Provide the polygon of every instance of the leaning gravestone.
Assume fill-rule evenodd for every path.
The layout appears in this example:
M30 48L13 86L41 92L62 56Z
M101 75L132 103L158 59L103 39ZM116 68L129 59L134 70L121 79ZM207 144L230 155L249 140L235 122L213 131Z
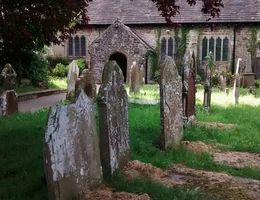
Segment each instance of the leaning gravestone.
M12 67L11 64L6 64L2 72L1 73L1 78L2 76L4 80L4 84L3 86L5 90L3 94L0 97L0 116L2 115L6 116L5 115L9 116L18 111L18 97L15 91L13 90L14 88L15 79L17 75L15 71Z
M240 80L240 73L239 75L240 62L243 60L240 58L238 58L237 63L235 75L233 90L234 104L238 104L239 100L239 96Z
M103 169L103 173L105 177L111 177L117 169L122 169L127 162L129 161L130 157L130 147L128 113L128 103L127 94L124 85L124 79L121 70L115 61L109 61L105 66L103 71L102 82L97 99L99 112L100 122L99 124L100 128L100 141L101 161Z
M161 126L162 147L164 150L173 143L179 143L183 136L183 126L182 91L182 83L181 78L178 73L176 65L174 61L171 57L167 57L165 62L162 66L161 70L160 93L160 104Z
M94 99L95 99L96 95L96 88L95 84L91 84L95 82L94 81L91 73L89 69L84 69L81 74L79 78L76 82L75 89L75 99L77 99L82 90L90 97Z
M72 103L75 99L74 94L75 96L75 88L76 82L78 78L79 74L79 70L76 60L73 60L70 64L68 68L67 83L67 94L66 99L72 101Z
M133 65L131 66L130 73L130 93L136 93L140 92L140 85L141 87L140 83L141 85L140 78L140 71L138 66L135 61L134 63L133 61Z
M79 96L75 104L54 106L50 109L47 129L45 134L44 153L44 160L45 170L50 200L61 200L76 199L79 194L87 190L92 189L100 185L102 181L102 171L100 159L100 154L96 129L95 112L94 101L90 98L82 91Z

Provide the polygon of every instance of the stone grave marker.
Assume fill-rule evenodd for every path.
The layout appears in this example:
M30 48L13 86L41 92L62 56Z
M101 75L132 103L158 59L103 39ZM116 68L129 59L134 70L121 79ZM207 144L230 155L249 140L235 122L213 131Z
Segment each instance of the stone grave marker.
M240 80L240 73L239 75L240 62L243 60L240 58L238 58L237 63L236 69L234 82L233 91L234 104L238 104L239 102L239 96Z
M174 61L171 57L167 57L165 62L161 67L160 95L160 104L161 126L161 133L162 149L165 150L169 146L174 143L179 143L183 136L183 124L182 91L182 83L181 78L178 73L176 65Z
M96 86L95 86L93 78L91 73L89 69L84 69L81 74L77 81L76 80L75 91L75 99L77 99L82 90L90 97L94 99L96 98Z
M74 94L75 96L75 88L76 82L78 78L79 74L79 70L76 60L73 60L70 64L68 68L67 83L68 84L67 87L67 94L66 99L72 101L73 103L75 99Z
M93 100L82 91L77 99L76 103L69 105L60 105L51 107L49 114L48 125L45 135L44 148L44 159L45 171L50 200L61 200L76 199L80 193L81 193L99 186L102 181L102 170L100 158L100 154L96 129L95 109Z
M140 78L140 71L139 67L135 61L134 60L132 67L131 65L130 74L130 93L136 93L140 92L140 85L141 87Z
M100 121L99 125L100 127L100 141L101 161L103 169L103 173L105 177L109 177L114 174L117 169L122 169L127 162L129 161L130 157L130 142L129 133L128 110L128 103L127 94L124 85L124 80L123 75L121 70L115 61L109 61L104 68L102 80L102 84L100 87L97 99Z
M4 84L3 86L5 90L1 96L0 97L0 117L1 115L5 116L5 115L9 116L18 111L18 97L16 93L13 89L14 89L15 79L17 75L15 71L12 67L11 64L6 64L0 75L4 80Z
M145 75L144 67L145 66L141 65L140 72L140 85L141 87L144 83L144 77L145 79L144 75Z
M210 60L209 62L208 60L208 62L205 66L205 74L204 91L204 97L203 104L204 110L205 112L209 112L211 107L211 91L212 93L211 78L212 78L211 75L212 71L210 70L212 70L209 65ZM210 59L209 57L212 56L212 52L211 51L208 57L208 59Z

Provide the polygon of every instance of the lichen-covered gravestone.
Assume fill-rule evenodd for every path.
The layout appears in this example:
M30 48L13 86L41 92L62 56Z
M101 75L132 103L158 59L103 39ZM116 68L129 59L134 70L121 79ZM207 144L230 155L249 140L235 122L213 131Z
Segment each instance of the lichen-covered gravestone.
M94 83L92 76L92 75L89 69L84 69L81 74L79 78L76 82L75 91L75 99L77 99L82 90L90 97L94 99L95 99L96 95L96 88L95 84L91 84Z
M1 77L3 77L4 81L4 87L5 91L4 92L0 97L0 116L3 115L11 115L16 112L18 111L18 97L16 93L13 89L14 87L15 79L17 75L15 71L12 67L11 64L6 64L2 72L1 73Z
M206 79L204 83L204 95L203 104L204 110L205 112L209 112L211 107L211 94L212 90L211 85L211 71L212 69L207 65L209 64L206 64L205 69L205 75ZM210 54L211 56L211 53Z
M167 57L165 62L162 66L161 70L160 93L160 104L161 126L162 148L165 150L169 146L174 143L179 143L183 136L183 120L182 97L182 82L181 78L178 73L176 65L174 61L171 57Z
M132 67L131 65L130 74L130 93L136 93L140 92L140 88L141 84L140 79L140 71L138 66L136 62L134 60Z
M62 200L75 199L82 193L99 186L102 181L102 171L100 158L100 154L96 129L95 110L93 99L89 98L82 90L75 104L54 106L50 109L47 129L45 134L44 153L44 161L46 177L49 193L49 200Z
M140 78L139 76L140 80L140 85L141 87L144 83L144 80L145 76L144 78L145 74L144 67L145 66L141 65L140 72Z
M128 103L127 94L124 85L124 79L121 70L115 61L109 61L104 68L101 88L100 86L98 97L97 97L99 113L100 120L99 124L100 128L100 141L101 161L103 169L103 173L105 177L109 177L114 174L117 169L122 169L127 162L129 161L130 157L130 144L129 133L128 110Z
M72 101L72 103L75 99L75 88L76 82L78 78L79 74L79 70L76 60L73 60L70 64L68 68L67 83L67 94L66 99Z
M183 115L184 123L187 124L192 124L196 119L195 107L196 97L196 75L195 62L195 58L194 53L191 57L189 50L185 55L183 61L183 68L182 79L183 83L182 90L182 95L183 111Z

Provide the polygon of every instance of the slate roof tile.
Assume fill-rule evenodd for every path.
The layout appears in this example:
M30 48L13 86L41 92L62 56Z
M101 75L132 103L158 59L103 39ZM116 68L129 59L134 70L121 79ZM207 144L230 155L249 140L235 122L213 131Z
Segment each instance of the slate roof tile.
M165 19L160 15L155 4L149 0L93 0L90 4L88 10L88 14L90 18L89 24L96 25L105 25L112 24L117 18L125 24L166 24ZM221 9L220 18L213 18L209 21L210 23L245 22L260 22L260 0L223 0L224 4L224 8ZM199 0L195 6L191 6L187 4L186 0L178 0L178 4L180 7L180 14L174 18L174 22L179 23L205 23L210 16L201 13L202 2Z

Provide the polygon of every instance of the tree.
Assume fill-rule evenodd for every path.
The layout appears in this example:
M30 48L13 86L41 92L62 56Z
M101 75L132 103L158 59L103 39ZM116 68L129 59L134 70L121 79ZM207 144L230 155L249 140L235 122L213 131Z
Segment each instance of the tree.
M57 44L66 39L73 30L73 25L76 21L86 26L88 22L87 11L89 0L1 0L0 5L0 57L1 61L7 62L11 59L19 59L24 52L31 52L43 48L44 44L48 45L51 43ZM150 0L156 3L156 5L168 23L171 23L174 16L179 13L179 7L176 0ZM202 0L203 2L202 12L211 16L214 17L219 15L220 9L223 5L221 0ZM195 5L198 0L182 0L191 5Z
M6 62L10 59L14 59L22 53L34 51L43 48L44 44L48 44L53 43L58 44L67 37L69 33L73 30L73 26L69 26L79 18L82 24L87 24L88 20L87 14L88 0L1 0L0 5L0 55L7 59Z

